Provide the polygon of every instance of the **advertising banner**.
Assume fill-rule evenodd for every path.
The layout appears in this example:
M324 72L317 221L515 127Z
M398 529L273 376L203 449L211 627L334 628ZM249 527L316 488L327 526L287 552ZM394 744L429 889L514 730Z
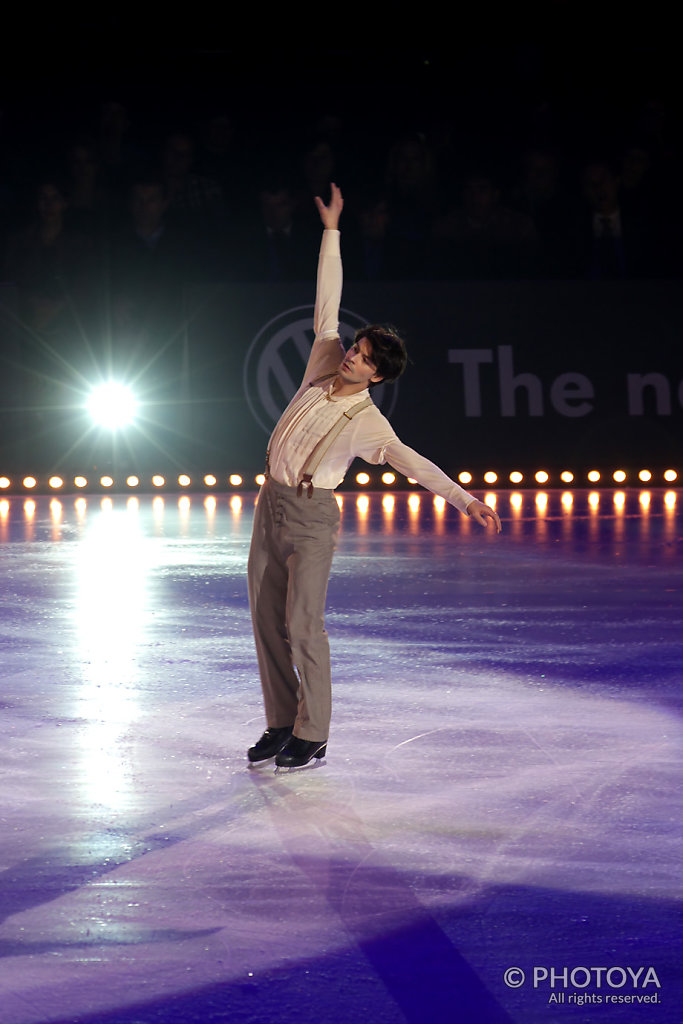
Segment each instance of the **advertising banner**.
M683 310L676 282L591 283L584 282L371 285L346 283L339 330L347 342L364 322L389 322L406 337L411 365L398 383L375 388L373 397L403 440L452 473L460 469L526 469L671 463L680 457L683 420ZM259 287L242 285L188 293L188 392L202 399L192 403L191 432L196 446L224 465L260 466L272 426L298 385L313 337L310 286Z

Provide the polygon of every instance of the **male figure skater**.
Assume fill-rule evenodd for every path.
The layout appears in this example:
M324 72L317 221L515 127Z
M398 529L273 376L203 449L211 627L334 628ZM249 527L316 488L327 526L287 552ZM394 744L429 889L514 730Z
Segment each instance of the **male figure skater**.
M337 330L342 282L339 223L344 198L333 183L329 205L315 198L324 229L319 259L314 323L315 339L301 385L275 427L268 448L266 477L256 507L248 569L249 596L267 725L264 735L247 753L251 767L274 762L279 770L324 764L331 712L330 650L324 624L325 599L340 517L334 492L356 455L373 464L388 463L402 474L412 478L485 526L490 518L500 533L500 519L495 511L462 489L435 465L402 443L369 396L369 387L383 380L393 382L403 371L407 362L404 342L390 329L371 325L358 331L353 346L345 353Z

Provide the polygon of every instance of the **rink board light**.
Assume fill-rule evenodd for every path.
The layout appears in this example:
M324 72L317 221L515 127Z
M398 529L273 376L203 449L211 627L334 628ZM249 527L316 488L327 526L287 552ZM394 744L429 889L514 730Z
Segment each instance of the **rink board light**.
M220 493L247 492L257 490L266 480L262 472L178 472L140 473L104 471L93 468L88 472L69 474L63 472L40 475L32 473L0 473L0 494L12 494L129 493L189 492ZM592 466L582 469L494 469L487 467L481 471L463 470L454 477L466 490L483 491L495 487L499 490L542 490L550 488L630 488L680 486L681 472L673 467L654 469L646 467L620 467L599 468ZM350 474L339 490L402 490L421 489L415 480L404 477L394 471L374 469Z

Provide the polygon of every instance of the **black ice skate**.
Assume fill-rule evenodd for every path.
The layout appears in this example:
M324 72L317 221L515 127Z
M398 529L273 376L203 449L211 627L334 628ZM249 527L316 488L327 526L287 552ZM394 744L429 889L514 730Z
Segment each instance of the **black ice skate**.
M295 770L310 767L319 767L325 764L326 741L309 741L301 739L292 735L276 756L275 761L277 773Z
M293 726L277 728L267 728L257 743L248 750L247 755L250 768L258 768L272 762L275 756L285 745L291 736Z

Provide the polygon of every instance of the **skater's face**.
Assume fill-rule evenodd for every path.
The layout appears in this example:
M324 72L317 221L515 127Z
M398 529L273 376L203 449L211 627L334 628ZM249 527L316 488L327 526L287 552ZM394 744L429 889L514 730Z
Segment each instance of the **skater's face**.
M372 350L370 344L366 338L361 338L349 348L344 359L337 373L346 384L377 383L383 379L377 372L377 367L372 358Z

